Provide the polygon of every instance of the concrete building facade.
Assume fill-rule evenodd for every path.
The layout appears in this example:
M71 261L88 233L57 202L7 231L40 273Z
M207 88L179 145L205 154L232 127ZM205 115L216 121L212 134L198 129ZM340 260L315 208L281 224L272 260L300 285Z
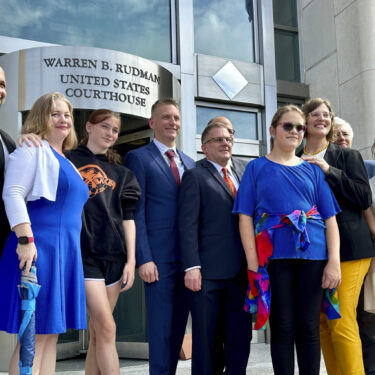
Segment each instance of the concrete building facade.
M350 123L354 130L354 138L353 147L361 151L364 158L371 159L370 149L375 137L375 127L373 123L375 116L375 25L373 21L375 16L375 2L370 0L300 0L301 40L305 82L309 87L311 97L327 97L331 102L336 114Z
M195 159L200 158L200 134L209 119L217 115L223 115L231 119L236 131L233 153L237 156L248 160L266 153L269 148L268 128L277 106L287 103L303 104L310 97L324 97L331 101L336 114L351 123L355 134L353 146L361 151L365 159L371 157L370 148L375 137L375 127L372 123L375 113L375 0L142 0L122 0L79 2L68 0L57 3L41 0L30 2L23 0L8 1L0 0L2 19L0 26L0 65L6 70L8 98L0 111L0 127L16 138L19 133L24 119L32 103L41 93L40 86L70 94L61 75L82 76L94 74L87 66L57 66L47 70L43 64L46 57L79 58L106 61L113 66L119 63L139 69L151 69L168 89L159 90L150 86L151 94L147 95L147 87L137 94L141 101L166 95L173 96L181 102L182 128L178 141L179 147ZM118 144L119 151L123 154L150 141L153 135L147 124L150 107L148 102L142 111L131 106L121 108L121 100L83 98L72 95L70 99L74 107L77 131L80 135L90 109L105 107L121 112L123 123ZM131 293L121 296L115 315L118 322L118 346L121 357L147 358L147 328L145 324L142 282L138 279ZM87 336L73 334L60 341L59 357L72 355L87 347ZM0 333L0 347L11 348L16 340ZM117 76L102 69L100 76L113 87ZM83 82L74 84L74 89L102 89ZM0 355L0 365L6 367L7 361L1 355L9 356L10 351ZM132 83L140 84L139 78L135 77ZM50 84L59 77L55 86Z

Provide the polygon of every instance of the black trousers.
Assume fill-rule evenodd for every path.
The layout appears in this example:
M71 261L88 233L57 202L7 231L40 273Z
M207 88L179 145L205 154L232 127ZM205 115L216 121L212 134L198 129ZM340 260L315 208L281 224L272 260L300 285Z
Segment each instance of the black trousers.
M281 260L271 260L268 267L271 289L271 307L270 316L271 338L271 356L275 375L294 375L294 346L296 347L299 375L319 375L320 365L320 347L319 324L323 291L321 287L323 271L326 264L326 260L279 259Z
M362 287L357 307L357 319L362 345L363 360L364 364L365 370L366 375L375 375L375 314L364 311L364 289L362 285Z
M243 310L247 286L246 272L244 270L237 278L222 280L210 280L202 279L202 289L198 292L191 292L192 338L192 375L216 375L224 373L230 375L245 375L250 349L250 345L252 334L252 316Z

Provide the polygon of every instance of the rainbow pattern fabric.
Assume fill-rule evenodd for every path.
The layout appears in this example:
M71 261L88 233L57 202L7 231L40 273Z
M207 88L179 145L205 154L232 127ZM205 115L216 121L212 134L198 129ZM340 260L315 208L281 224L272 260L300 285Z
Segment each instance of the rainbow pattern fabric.
M248 270L248 276L249 284L245 300L244 310L257 315L254 328L257 330L265 328L269 317L271 300L271 295L269 279L266 267L273 252L273 236L274 230L283 226L288 225L292 227L296 251L304 251L309 247L310 243L309 237L307 232L306 225L308 219L322 219L315 205L309 211L295 210L291 214L276 215L272 215L264 213L256 217L255 224L256 245L259 264L258 272ZM330 290L325 290L322 308L329 319L337 319L341 317L339 310L339 304L337 288Z

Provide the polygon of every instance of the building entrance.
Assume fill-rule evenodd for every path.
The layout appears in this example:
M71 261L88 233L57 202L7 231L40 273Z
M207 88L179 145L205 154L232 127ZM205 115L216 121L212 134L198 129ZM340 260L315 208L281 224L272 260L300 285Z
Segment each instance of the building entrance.
M129 291L120 294L114 313L117 329L117 337L116 342L119 356L123 358L148 358L148 351L146 325L146 318L143 283L136 271L136 277L134 285ZM121 129L119 138L114 147L120 154L124 158L129 151L147 144L153 139L153 133L149 127L147 119L121 114ZM68 332L59 336L57 348L57 358L60 359L73 357L87 351L89 338L88 330L80 331L72 330L68 330ZM79 141L85 136L85 125L91 111L87 110L76 109L74 112L74 119L75 127Z

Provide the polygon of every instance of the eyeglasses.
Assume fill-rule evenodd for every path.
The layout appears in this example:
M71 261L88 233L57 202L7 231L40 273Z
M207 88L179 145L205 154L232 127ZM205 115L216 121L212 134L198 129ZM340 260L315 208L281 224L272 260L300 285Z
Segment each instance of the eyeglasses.
M225 143L232 144L233 144L233 137L214 137L209 139L202 143L205 144L206 144L210 142L219 143L223 143L225 140Z
M227 128L228 132L232 135L236 134L235 133L235 130L230 128Z
M282 123L278 123L278 125L281 125L284 130L288 132L292 131L295 128L298 133L302 133L306 131L306 125L300 124L294 124L290 122L284 122Z
M328 119L332 117L332 113L330 112L312 112L308 114L314 119L319 118L322 116L324 119Z

